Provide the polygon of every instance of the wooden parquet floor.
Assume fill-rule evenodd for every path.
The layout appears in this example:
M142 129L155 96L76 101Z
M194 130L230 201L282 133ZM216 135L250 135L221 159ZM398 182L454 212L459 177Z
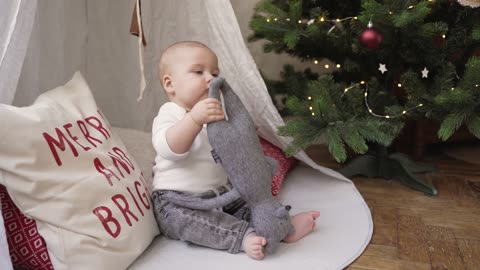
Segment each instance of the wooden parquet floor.
M356 186L365 199L372 213L374 225L374 232L371 241L363 254L346 269L351 270L388 270L392 269L413 270L434 269L467 270L480 270L480 165L476 165L440 157L432 161L438 165L439 171L422 176L425 181L432 183L438 190L438 196L431 197L410 189L395 181L357 177L353 179ZM312 146L307 150L307 154L318 163L333 168L339 167L330 157L325 147L321 146Z

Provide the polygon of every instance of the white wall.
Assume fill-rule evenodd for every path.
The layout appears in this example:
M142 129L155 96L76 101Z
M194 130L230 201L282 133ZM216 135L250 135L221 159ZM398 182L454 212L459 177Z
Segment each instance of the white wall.
M303 70L309 66L314 71L318 73L324 73L325 71L324 65L328 61L321 61L316 65L311 62L302 62L298 59L285 54L265 53L263 51L263 44L267 42L265 40L261 40L254 42L248 42L247 37L253 32L249 27L249 23L254 12L255 5L261 0L230 0L234 10L241 29L241 31L247 46L256 62L257 66L268 79L279 79L280 72L285 64L291 64L298 70Z

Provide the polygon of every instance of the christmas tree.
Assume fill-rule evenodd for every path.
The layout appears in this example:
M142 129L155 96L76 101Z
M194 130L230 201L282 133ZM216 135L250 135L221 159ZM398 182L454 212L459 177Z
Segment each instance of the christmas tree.
M480 58L476 57L480 50L480 8L477 0L464 1L438 0L419 1L413 0L356 0L346 1L324 0L266 0L259 3L250 24L254 32L249 41L264 39L268 41L263 48L267 52L285 53L316 64L322 59L328 58L332 64L324 66L333 72L318 77L308 70L304 72L295 72L292 67L285 67L281 82L266 81L272 96L286 94L286 108L281 112L294 117L279 129L279 134L294 138L285 152L291 155L324 138L333 157L339 162L347 161L347 148L362 156L350 162L340 171L348 176L358 174L400 179L405 184L435 196L435 188L416 179L412 173L428 170L417 166L402 154L388 154L387 149L402 129L406 120L422 118L433 119L441 124L438 133L439 138L446 141L460 126L465 125L475 137L480 138Z

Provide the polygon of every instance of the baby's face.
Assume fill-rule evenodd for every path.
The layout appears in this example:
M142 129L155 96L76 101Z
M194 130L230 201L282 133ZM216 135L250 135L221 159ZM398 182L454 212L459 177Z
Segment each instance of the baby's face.
M172 88L175 94L170 98L175 102L181 106L191 109L199 101L208 97L208 92L210 80L219 75L218 61L216 56L212 51L207 48L201 47L186 47L178 50L175 54L175 59L170 68L170 75L172 79Z

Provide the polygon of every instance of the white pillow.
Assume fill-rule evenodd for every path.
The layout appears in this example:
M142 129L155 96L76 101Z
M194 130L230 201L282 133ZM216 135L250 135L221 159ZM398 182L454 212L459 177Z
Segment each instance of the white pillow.
M113 131L118 135L127 148L128 151L137 162L139 166L144 174L144 177L147 184L150 188L152 186L153 178L152 172L156 153L153 146L152 141L152 136L150 132L148 132L137 130L125 128L113 127Z
M67 269L125 269L144 251L158 232L149 195L149 187L142 175L141 170L120 139L112 130L108 122L97 107L90 89L79 72L66 84L43 94L30 106L21 108L0 104L0 118L2 122L0 132L0 184L4 184L16 205L26 216L36 220L39 232L45 239L52 263L56 270Z

